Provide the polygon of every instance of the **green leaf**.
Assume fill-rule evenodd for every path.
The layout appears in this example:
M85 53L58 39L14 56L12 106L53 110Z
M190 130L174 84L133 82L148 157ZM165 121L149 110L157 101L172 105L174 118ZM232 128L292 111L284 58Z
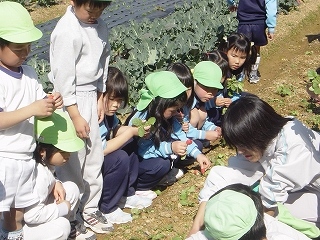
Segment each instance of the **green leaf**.
M143 137L145 133L144 127L142 126L141 125L138 129L138 133L139 137Z
M155 117L151 117L146 121L145 125L148 126L152 125L156 122L156 118Z
M134 118L132 121L132 125L135 126L139 127L143 125L143 124L142 120L138 118Z

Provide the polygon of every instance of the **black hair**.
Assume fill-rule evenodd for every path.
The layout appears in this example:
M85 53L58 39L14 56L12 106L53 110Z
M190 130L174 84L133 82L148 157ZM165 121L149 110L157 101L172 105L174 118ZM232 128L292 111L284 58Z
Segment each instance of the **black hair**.
M185 91L175 97L171 98L163 98L159 96L152 100L148 106L143 110L142 109L142 114L146 113L146 119L149 119L151 117L155 117L156 121L153 127L151 134L153 135L156 148L159 148L160 142L165 141L172 141L171 135L173 132L173 118L168 119L164 119L163 115L166 109L176 106L181 107L186 103L187 99L187 95ZM138 110L134 110L128 117L125 122L125 125L128 125L130 120L135 114Z
M55 153L59 151L60 150L51 144L48 144L36 141L36 148L33 154L34 158L36 162L41 164L45 166L49 165L48 164L48 159L50 159L53 155ZM42 158L40 153L43 151L47 152L46 153L46 158L44 159Z
M232 74L236 75L240 73L244 68L244 70L247 75L250 73L252 65L254 65L256 61L257 55L257 50L254 44L251 48L251 43L249 39L242 33L233 33L228 36L227 41L222 41L219 46L219 50L220 50L226 53L231 49L233 49L240 52L246 53L246 59L243 65L238 69L234 71L232 71Z
M170 64L167 68L167 71L171 71L171 72L175 73L178 78L183 84L185 87L190 88L191 88L191 94L186 104L188 108L191 108L194 100L194 79L190 69L186 64L179 62L178 62Z
M106 90L103 95L105 95L104 96L108 94L109 96L113 95L113 97L118 98L123 98L124 100L124 105L125 107L128 103L129 99L128 94L128 84L126 78L122 72L117 68L115 67L109 66L108 68L108 72L106 84Z
M289 118L284 118L273 109L269 104L253 94L248 93L236 101L230 104L224 116L224 120L222 126L222 135L228 145L235 148L240 147L251 150L258 150L262 155L270 143L278 134L286 123L291 119Z
M87 0L73 0L74 4L77 6L81 6L86 4L89 3L89 6L93 8L104 8L109 6L112 2L113 1L103 1Z
M4 48L4 47L9 45L10 43L10 42L2 38L0 38L0 48Z
M256 192L252 191L252 189L248 186L241 184L232 184L223 188L218 191L212 196L210 198L220 193L225 190L230 190L244 194L251 198L254 203L258 213L257 216L256 220L254 224L249 231L242 236L239 240L261 240L266 239L266 227L264 223L264 209L261 198L260 194Z
M215 50L210 52L204 53L202 55L202 61L211 61L217 64L220 68L221 69L223 78L225 78L230 75L230 71L227 54L224 52L219 50Z

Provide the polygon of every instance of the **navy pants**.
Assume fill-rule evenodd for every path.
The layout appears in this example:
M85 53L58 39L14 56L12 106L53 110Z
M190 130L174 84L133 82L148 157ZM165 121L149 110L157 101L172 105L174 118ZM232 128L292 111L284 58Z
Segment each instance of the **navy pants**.
M118 204L122 196L131 196L135 194L135 190L138 173L139 165L139 160L136 154L132 152L130 155L124 150L118 150L109 154L104 157L104 162L102 168L103 181L103 185L102 194L100 199L99 206L100 210L104 213L110 213L118 208Z

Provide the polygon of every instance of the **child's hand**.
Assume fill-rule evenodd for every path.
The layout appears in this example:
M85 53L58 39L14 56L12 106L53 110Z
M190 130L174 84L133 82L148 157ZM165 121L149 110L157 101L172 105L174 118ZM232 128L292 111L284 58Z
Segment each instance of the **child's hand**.
M187 151L187 143L184 141L175 141L173 142L172 143L172 149L173 153L177 154L178 155L182 156L186 155Z
M199 154L197 157L197 159L196 159L200 166L201 172L203 175L208 168L209 170L209 168L211 164L210 160L203 154Z
M58 204L65 200L66 193L64 188L61 182L58 181L57 180L53 189L53 193L56 203Z
M213 130L208 130L210 131L206 131L205 135L205 139L209 140L210 141L215 141L221 137L221 133L217 132L219 131Z
M60 93L59 92L55 92L51 94L48 94L48 98L52 98L54 101L54 108L57 109L62 108L63 106L63 99Z
M268 39L271 41L274 40L274 33L272 33L268 32L267 37L268 35Z
M232 102L231 98L224 98L225 106L225 107L229 107Z
M189 122L183 122L182 125L182 130L187 133L189 130Z
M29 105L31 111L33 116L39 117L41 118L51 116L53 111L54 111L54 100L49 98L45 98L45 99L38 100Z
M213 130L219 133L218 134L220 135L220 138L222 134L222 130L220 126L219 128L218 126Z
M215 102L216 106L223 107L225 104L225 98L221 97L216 97L216 98Z
M235 5L231 5L233 6L229 6L229 10L230 12L234 12L237 11L237 6Z
M78 137L83 139L88 138L89 138L90 128L86 120L80 115L76 116L78 117L73 117L72 120Z

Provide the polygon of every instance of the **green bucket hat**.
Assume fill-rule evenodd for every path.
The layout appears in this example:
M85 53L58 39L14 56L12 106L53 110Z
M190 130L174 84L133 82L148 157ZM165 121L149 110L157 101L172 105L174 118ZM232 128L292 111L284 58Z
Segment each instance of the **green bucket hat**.
M220 193L214 196L207 202L205 210L204 222L205 226L205 232L204 234L208 237L218 240L237 240L240 238L251 229L255 222L258 214L257 210L253 201L250 197L244 194L231 190L225 190Z
M215 63L211 61L201 61L194 67L193 74L194 79L195 79L201 84L207 87L210 87L218 89L223 89L223 87L220 81L221 81L222 76L222 72L219 66Z
M177 96L187 90L187 89L173 72L167 71L161 71L159 72L155 72L148 75L145 80L146 85L148 89L144 89L140 90L140 99L137 105L137 110L141 111L146 108L155 97L159 96L163 98L173 98Z
M74 152L78 151L84 147L84 141L77 137L75 129L73 124L71 120L68 115L64 112L60 111L55 111L51 116L44 118L35 120L36 141L43 143L50 144L63 151L68 152Z
M15 2L5 1L0 3L0 14L1 18L0 25L0 38L8 41L14 43L27 43L35 41L42 37L42 32L34 26L33 22L30 15L26 9L20 4Z

